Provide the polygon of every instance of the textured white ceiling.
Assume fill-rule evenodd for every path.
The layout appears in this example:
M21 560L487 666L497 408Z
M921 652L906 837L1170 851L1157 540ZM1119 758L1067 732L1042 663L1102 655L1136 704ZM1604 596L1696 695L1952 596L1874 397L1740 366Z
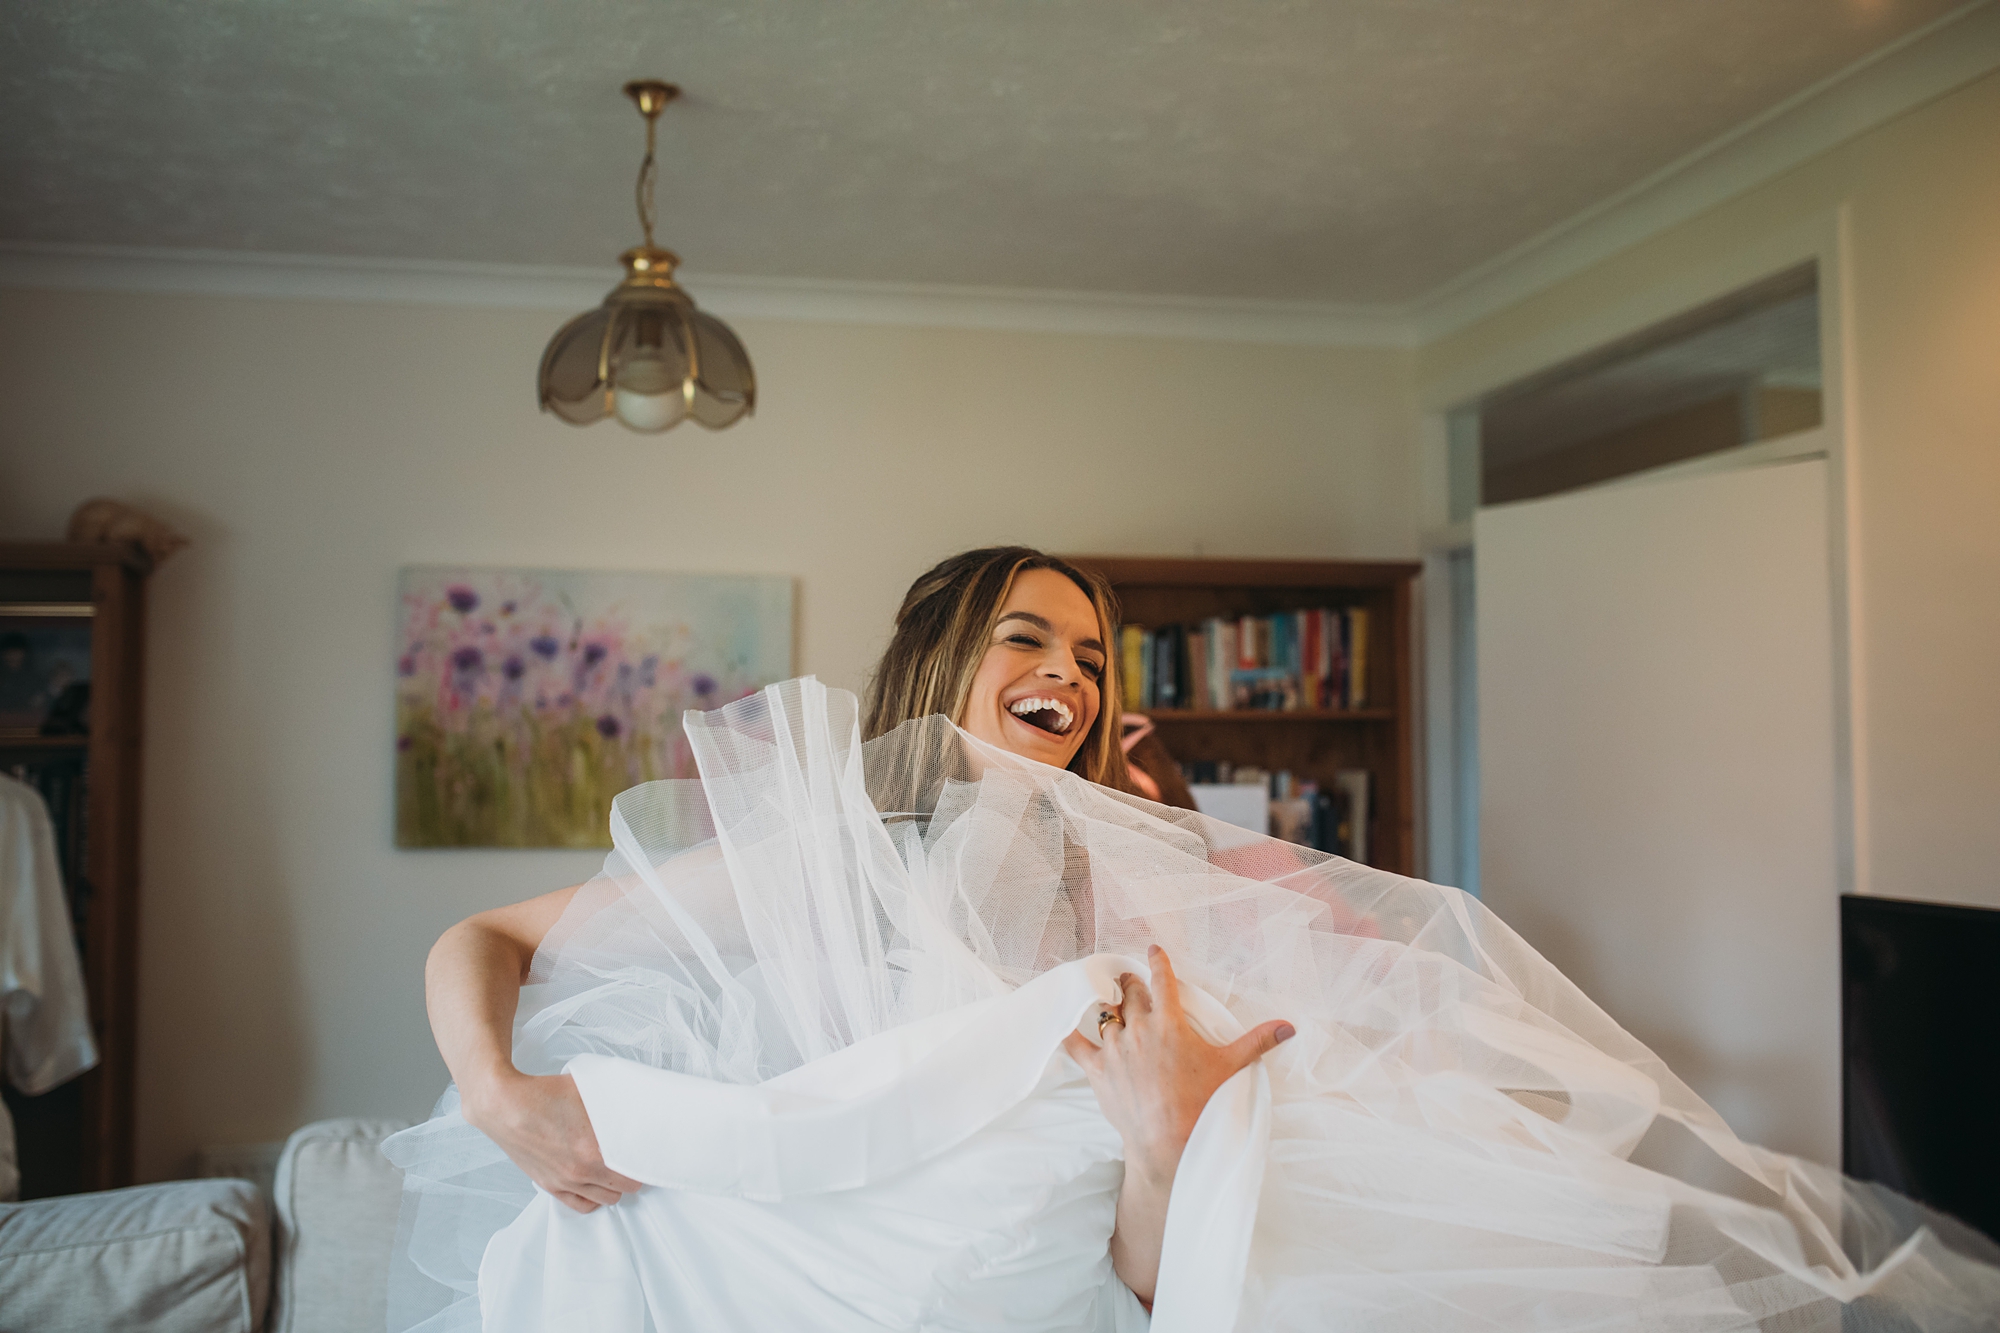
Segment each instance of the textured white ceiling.
M671 78L688 92L662 119L661 239L706 273L1366 302L1409 300L1575 213L1957 5L1958 0L1045 0L804 0L695 4L663 0L209 0L8 0L0 25L0 239L606 267L638 235L630 201L642 124L616 88L637 75Z

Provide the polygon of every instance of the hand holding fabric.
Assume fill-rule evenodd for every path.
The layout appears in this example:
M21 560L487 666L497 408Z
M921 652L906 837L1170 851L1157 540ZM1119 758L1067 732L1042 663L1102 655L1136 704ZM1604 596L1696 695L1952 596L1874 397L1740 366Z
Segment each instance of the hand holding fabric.
M1283 1019L1264 1022L1227 1045L1214 1045L1197 1031L1184 1012L1179 981L1164 949L1149 947L1150 982L1129 972L1118 978L1124 999L1114 1019L1103 1026L1101 1048L1078 1033L1065 1038L1065 1050L1085 1070L1104 1116L1120 1134L1125 1148L1125 1175L1111 1247L1114 1268L1141 1301L1150 1304L1157 1279L1168 1202L1175 1172L1193 1129L1212 1096L1229 1078L1296 1033Z
M502 1082L476 1104L469 1099L463 1108L466 1120L490 1138L538 1186L578 1213L589 1213L641 1188L640 1183L610 1169L604 1162L587 1111L573 1079L567 1075L543 1076L517 1075Z

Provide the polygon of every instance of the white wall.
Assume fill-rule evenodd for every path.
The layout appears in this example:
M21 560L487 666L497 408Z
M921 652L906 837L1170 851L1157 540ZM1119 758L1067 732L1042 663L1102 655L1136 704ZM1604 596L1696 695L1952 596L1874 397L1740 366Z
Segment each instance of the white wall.
M1828 367L1845 398L1830 406L1845 430L1835 507L1851 545L1847 613L1850 617L1856 885L1866 893L2000 907L2000 707L1995 704L1994 663L2000 663L2000 595L2000 314L2000 72L1933 101L1420 350L1419 393L1436 411L1712 296L1716 276L1759 255L1785 254L1792 237L1839 228L1842 271L1821 276L1840 297L1835 316L1846 330L1845 363Z
M1745 1139L1831 1165L1840 1159L1840 996L1826 460L1810 459L1589 490L1480 510L1477 518L1479 695L1483 899L1686 1081Z
M570 853L398 852L390 846L395 570L409 562L784 573L800 579L800 667L845 687L861 685L905 585L932 560L971 545L1016 540L1070 552L1406 558L1416 551L1413 359L1390 351L738 321L764 390L758 417L721 435L690 428L646 439L604 425L580 432L536 414L531 381L551 313L247 299L0 292L0 533L8 539L55 539L77 501L103 493L153 509L195 539L153 579L143 859L139 1160L142 1179L174 1174L201 1144L272 1140L314 1116L423 1113L444 1081L422 1017L420 964L437 932L468 912L586 878L597 858Z

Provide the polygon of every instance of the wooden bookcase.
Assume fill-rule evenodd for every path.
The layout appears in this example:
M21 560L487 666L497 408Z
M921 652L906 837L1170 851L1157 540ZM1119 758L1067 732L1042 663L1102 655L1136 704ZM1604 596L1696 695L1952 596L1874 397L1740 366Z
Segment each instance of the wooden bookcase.
M0 769L43 790L58 835L57 853L77 932L91 1021L100 1058L99 1066L41 1096L22 1097L8 1086L5 1097L15 1120L23 1199L133 1184L134 1090L137 1014L138 844L145 580L154 562L132 544L0 543L0 628L60 620L89 626L91 672L87 735L0 735Z
M1123 620L1152 628L1175 624L1193 625L1211 616L1236 617L1327 607L1365 606L1370 612L1371 640L1365 709L1296 711L1147 709L1167 747L1179 762L1211 760L1291 772L1330 788L1336 769L1365 768L1373 775L1369 826L1370 862L1399 874L1415 874L1412 591L1421 566L1413 562L1346 562L1074 556L1067 558L1106 577L1118 593Z

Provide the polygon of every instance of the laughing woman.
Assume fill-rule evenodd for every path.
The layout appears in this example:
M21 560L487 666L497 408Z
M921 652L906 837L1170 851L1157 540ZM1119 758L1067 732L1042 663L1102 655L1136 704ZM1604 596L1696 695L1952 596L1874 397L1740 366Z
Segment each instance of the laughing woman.
M895 634L874 676L864 732L872 741L913 720L941 714L997 750L1121 790L1127 788L1116 691L1107 689L1116 622L1109 589L1102 580L1059 559L1020 547L969 551L940 564L912 585L897 616ZM513 1036L515 1013L538 952L582 886L474 916L447 931L434 948L426 974L433 1030L457 1088L463 1120L490 1138L531 1181L572 1210L585 1213L641 1189L641 1183L607 1166L574 1079L565 1073L533 1076L516 1067ZM1169 1191L1185 1141L1210 1095L1228 1077L1293 1031L1274 1019L1220 1048L1201 1038L1176 1005L1171 962L1156 949L1146 978L1122 977L1128 1003L1108 1006L1102 1045L1073 1034L1068 1044L1096 1090L1106 1120L1118 1131L1125 1168L1107 1248L1119 1277L1144 1304L1153 1298ZM1092 952L1087 940L1064 940L1063 958Z
M1756 1329L1760 1320L1876 1315L1921 1329L1994 1328L2000 1276L1965 1229L1829 1172L1743 1144L1672 1074L1471 898L1231 829L1130 795L1121 751L1109 589L1087 572L1025 548L992 548L945 560L910 588L862 716L852 698L802 680L686 722L702 779L634 788L616 802L613 855L596 881L462 921L433 948L426 979L432 1025L455 1084L431 1121L389 1143L407 1185L391 1310L393 1328L1134 1329L1300 1328Z

